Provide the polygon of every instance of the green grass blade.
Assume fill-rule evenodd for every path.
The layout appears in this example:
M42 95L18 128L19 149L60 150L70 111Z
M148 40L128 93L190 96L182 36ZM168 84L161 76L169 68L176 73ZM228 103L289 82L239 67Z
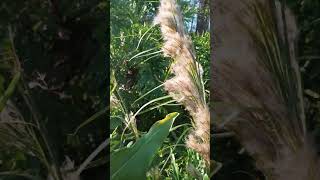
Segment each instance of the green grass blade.
M17 85L20 79L21 75L21 74L19 71L13 78L9 85L9 86L4 93L0 98L0 112L2 111L6 104L8 100L14 92Z
M74 133L71 134L73 135L77 134L78 131L82 128L95 120L101 116L107 113L107 112L109 108L107 107L103 109L93 115L82 123L77 127Z

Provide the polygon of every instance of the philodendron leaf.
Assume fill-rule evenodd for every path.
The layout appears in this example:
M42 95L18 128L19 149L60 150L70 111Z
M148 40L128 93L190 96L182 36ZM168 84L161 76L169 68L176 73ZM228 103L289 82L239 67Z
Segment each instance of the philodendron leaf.
M149 169L151 163L157 151L160 147L168 135L173 123L175 118L180 114L175 112L169 114L162 120L158 121L150 128L149 132L136 141L137 142L129 148L125 148L111 154L111 180L125 180L129 179L140 180L146 180L146 174Z

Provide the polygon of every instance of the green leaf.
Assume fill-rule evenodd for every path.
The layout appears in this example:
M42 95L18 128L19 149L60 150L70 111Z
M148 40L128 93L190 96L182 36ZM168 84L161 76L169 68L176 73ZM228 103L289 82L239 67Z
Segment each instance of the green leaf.
M203 180L210 180L210 179L206 173L203 178Z
M149 169L151 163L157 151L160 147L168 135L173 123L175 119L180 113L174 112L169 114L162 120L158 121L152 126L147 134L143 136L139 139L137 141L134 145L129 148L125 148L120 150L116 152L111 155L111 180L125 180L129 178L137 180L142 180L146 179L146 174Z
M122 117L115 116L111 116L110 119L110 130L114 130L115 129L123 123L122 119L120 118Z

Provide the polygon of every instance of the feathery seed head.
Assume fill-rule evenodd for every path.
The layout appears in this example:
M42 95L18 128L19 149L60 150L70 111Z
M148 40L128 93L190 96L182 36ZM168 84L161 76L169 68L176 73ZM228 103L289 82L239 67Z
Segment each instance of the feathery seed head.
M187 146L193 149L202 155L208 164L210 161L209 155L210 151L210 132L209 113L205 98L203 82L202 80L203 70L200 64L195 59L195 55L191 39L184 31L183 18L179 7L175 0L161 0L159 10L154 22L160 26L164 41L163 49L164 55L173 58L174 62L171 68L171 71L175 76L164 83L165 90L177 101L183 105L193 118L194 131L190 133L186 142Z

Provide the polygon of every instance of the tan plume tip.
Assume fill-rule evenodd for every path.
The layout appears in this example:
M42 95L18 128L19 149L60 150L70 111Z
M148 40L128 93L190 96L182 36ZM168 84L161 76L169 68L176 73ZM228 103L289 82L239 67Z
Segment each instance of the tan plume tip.
M184 33L184 29L182 16L179 5L177 4L176 0L161 0L159 10L157 15L155 19L154 20L154 24L159 24L163 25L163 30L167 31L171 31L175 32Z

